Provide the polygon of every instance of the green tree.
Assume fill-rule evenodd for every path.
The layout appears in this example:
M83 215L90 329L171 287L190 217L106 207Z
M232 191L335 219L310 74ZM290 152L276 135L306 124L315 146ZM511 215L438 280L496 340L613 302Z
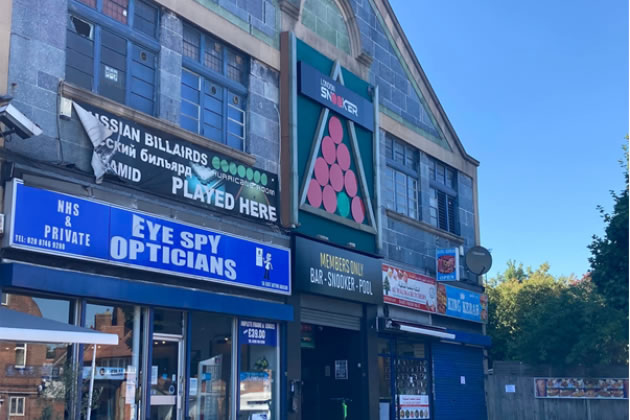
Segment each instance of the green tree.
M625 170L625 188L619 193L611 191L614 205L612 214L607 213L600 205L598 208L606 225L604 237L593 236L593 241L589 247L592 256L589 260L591 267L591 277L598 290L605 298L609 307L622 311L626 314L626 327L624 337L628 335L627 327L629 279L628 267L629 261L628 220L628 201L629 197L628 182L628 146L623 146L625 161L620 161Z
M490 360L516 360L534 364L550 363L555 365L613 363L623 363L627 358L625 336L618 336L619 319L618 313L607 308L605 300L597 291L589 276L579 279L572 277L555 277L549 273L549 265L545 263L535 270L518 265L510 260L505 271L489 281L488 293L489 299L489 314L488 333L493 339L490 355Z

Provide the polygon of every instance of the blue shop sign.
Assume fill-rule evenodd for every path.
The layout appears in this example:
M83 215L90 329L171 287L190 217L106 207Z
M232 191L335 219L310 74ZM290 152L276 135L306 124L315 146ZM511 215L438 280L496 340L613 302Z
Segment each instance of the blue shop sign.
M277 342L277 333L276 324L268 322L247 320L239 320L239 340L240 344L247 344L262 345L275 346Z
M440 285L445 287L446 293L446 315L471 321L480 322L487 322L487 296L483 294L447 285Z
M290 294L290 253L288 249L268 245L138 212L50 191L25 186L19 182L14 182L9 243L10 247L142 269L283 294Z

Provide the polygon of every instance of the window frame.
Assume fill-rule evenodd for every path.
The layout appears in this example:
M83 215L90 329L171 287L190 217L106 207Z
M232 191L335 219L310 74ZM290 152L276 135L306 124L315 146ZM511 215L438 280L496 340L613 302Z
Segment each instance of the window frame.
M222 100L222 118L221 139L216 139L203 134L203 113L201 97L197 106L199 107L197 129L196 133L210 140L216 141L229 146L229 136L234 134L229 132L228 126L230 121L241 126L243 134L240 138L242 143L240 150L245 151L248 125L247 104L249 94L247 75L251 67L251 58L247 55L189 22L184 22L184 32L187 28L196 32L199 37L198 53L196 60L182 53L182 73L186 70L199 78L199 92L204 95L206 83L213 83L218 85L223 89ZM203 64L203 59L208 47L208 40L221 45L222 74ZM244 61L243 73L241 83L237 82L228 76L229 60L229 54L240 56ZM243 102L242 109L233 106L229 100L230 94L242 97ZM243 113L243 123L231 118L229 113L231 107ZM181 123L182 110L180 108L180 127L184 128ZM181 101L192 102L184 99L180 92Z
M0 305L4 306L8 306L9 304L9 294L4 292L1 292L0 290Z
M9 406L8 410L9 412L9 416L21 416L21 417L25 416L25 409L26 397L22 396L11 396L9 400ZM18 409L19 405L16 401L21 401L22 403L22 408L21 412L17 412L17 407ZM13 406L13 404L14 400L16 403L15 407L16 409L14 413Z
M386 142L391 144L391 149L386 143L386 158L385 179L388 184L389 181L387 171L392 170L393 192L393 208L389 208L386 202L384 203L385 207L397 213L415 220L421 220L421 213L420 191L419 187L420 181L420 154L419 150L403 141L391 135L386 134ZM397 199L398 193L396 177L397 173L401 174L405 176L406 182L405 194L406 210L404 211L398 208L398 201ZM410 215L409 204L411 196L408 194L409 188L409 182L410 178L415 184L414 196L415 208L415 216ZM395 145L398 143L403 149L403 164L395 159L396 154ZM413 168L405 164L408 160L408 152L410 151L415 155L411 157ZM392 150L390 154L388 149ZM386 190L389 187L385 185Z
M431 194L429 206L430 212L433 208L436 211L435 222L433 220L434 215L430 214L430 218L429 222L436 227L456 235L460 234L459 226L458 207L458 193L456 189L458 174L457 170L433 158L430 158L429 171L429 182ZM444 203L445 222L445 226L441 226L440 219L440 209L441 203ZM438 179L438 171L443 168L443 178L441 183ZM449 209L449 200L453 200L452 213ZM452 184L448 186L449 172L451 175ZM431 205L431 200L435 200L436 206ZM440 194L444 194L444 199L440 200Z
M16 342L15 345L15 353L16 355L14 367L18 369L24 369L27 365L27 347L28 347L27 343L23 342ZM17 355L19 351L23 351L23 362L24 363L20 364L17 363L18 359Z
M69 0L67 18L74 16L92 25L93 59L92 65L93 77L91 91L97 95L107 97L100 92L101 62L102 41L101 32L103 28L115 35L124 39L126 46L125 62L126 66L125 77L125 99L123 105L135 108L130 105L133 54L132 53L133 45L149 50L155 55L155 73L153 81L153 109L149 115L158 115L158 82L159 72L158 57L161 47L159 40L160 34L160 8L149 1L137 0L129 0L127 11L127 23L125 24L101 12L103 0L96 0L95 9L77 0ZM155 7L157 13L155 33L153 38L141 31L134 28L135 10L136 3L140 1ZM66 57L66 67L68 62Z

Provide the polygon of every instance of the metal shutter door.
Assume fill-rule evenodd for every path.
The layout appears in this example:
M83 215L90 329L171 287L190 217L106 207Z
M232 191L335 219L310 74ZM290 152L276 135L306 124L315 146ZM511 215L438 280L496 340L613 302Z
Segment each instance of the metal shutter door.
M306 323L332 327L341 328L359 331L361 328L361 318L355 316L321 311L316 309L307 308L301 307L301 322Z
M436 342L432 346L432 350L434 382L434 413L436 420L478 420L487 419L485 400L483 364L483 353L482 349ZM465 384L460 383L460 376L465 376Z

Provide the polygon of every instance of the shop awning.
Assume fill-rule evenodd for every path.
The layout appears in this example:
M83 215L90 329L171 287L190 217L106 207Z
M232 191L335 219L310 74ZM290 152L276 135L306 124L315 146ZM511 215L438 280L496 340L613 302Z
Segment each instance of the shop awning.
M455 334L450 333L436 330L432 329L413 326L402 324L399 326L399 330L413 333L426 335L446 339L455 339Z
M45 343L68 343L89 344L118 345L118 336L114 334L108 334L55 321L12 310L4 307L0 307L0 340L7 341Z
M381 325L384 330L406 332L425 335L448 340L452 340L456 338L455 334L446 330L445 328L433 327L405 322L387 318L380 318Z

